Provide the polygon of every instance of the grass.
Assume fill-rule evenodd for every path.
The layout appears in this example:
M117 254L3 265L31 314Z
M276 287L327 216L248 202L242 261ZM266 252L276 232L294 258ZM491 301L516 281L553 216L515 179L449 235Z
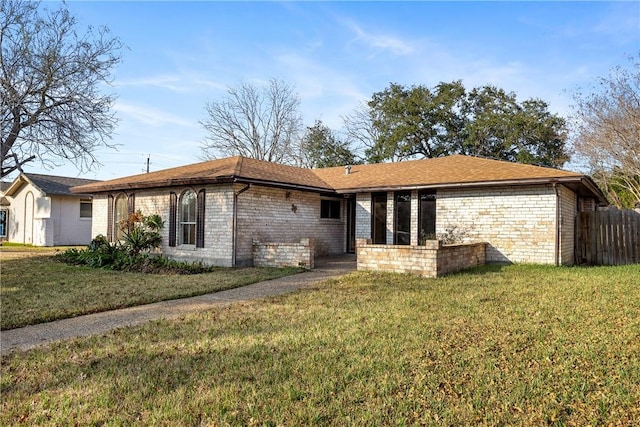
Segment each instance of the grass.
M622 267L564 268L533 266L489 267L440 279L426 279L394 274L355 273L294 294L202 312L178 321L161 321L8 356L2 359L0 424L63 425L435 425L639 425L640 416L640 265Z
M297 269L286 269L264 268L219 269L211 273L192 275L165 275L121 272L69 265L56 261L50 256L30 256L5 259L4 252L0 269L2 313L0 324L2 330L90 313L166 300L186 297L224 290L295 273L301 271Z

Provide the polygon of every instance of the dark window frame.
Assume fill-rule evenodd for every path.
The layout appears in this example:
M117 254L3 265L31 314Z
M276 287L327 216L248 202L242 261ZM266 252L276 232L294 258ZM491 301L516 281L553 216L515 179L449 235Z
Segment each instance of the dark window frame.
M329 219L340 220L342 216L342 205L341 200L333 199L321 199L320 210L320 219Z
M422 190L418 192L418 239L419 245L424 245L427 239L432 239L436 237L437 209L437 194L435 190ZM432 218L424 219L424 213L427 208L431 208ZM429 221L426 225L425 221ZM428 202L430 206L426 205Z
M386 192L377 192L371 194L371 241L375 244L386 244L387 224L388 197ZM379 223L376 222L378 210L376 207L377 202L380 206L380 212L384 212L384 215L380 215L380 219Z
M411 209L412 197L410 191L396 191L394 194L394 245L410 245L411 241ZM408 210L407 206L403 206L401 211L401 204L408 204ZM401 214L405 214L403 216L401 219ZM409 199L407 200L399 200L401 199Z

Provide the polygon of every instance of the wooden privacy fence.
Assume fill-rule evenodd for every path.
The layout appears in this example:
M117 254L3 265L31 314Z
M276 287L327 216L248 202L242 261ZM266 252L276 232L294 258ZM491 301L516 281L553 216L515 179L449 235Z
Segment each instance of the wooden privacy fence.
M611 209L607 210L578 213L576 220L576 262L580 264L601 265L618 265L640 263L640 212L633 210L623 210Z

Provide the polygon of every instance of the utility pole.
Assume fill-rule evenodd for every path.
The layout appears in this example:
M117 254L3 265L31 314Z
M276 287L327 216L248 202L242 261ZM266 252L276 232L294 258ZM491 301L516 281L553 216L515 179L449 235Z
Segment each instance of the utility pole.
M147 158L146 167L146 172L149 173L150 165L150 153Z

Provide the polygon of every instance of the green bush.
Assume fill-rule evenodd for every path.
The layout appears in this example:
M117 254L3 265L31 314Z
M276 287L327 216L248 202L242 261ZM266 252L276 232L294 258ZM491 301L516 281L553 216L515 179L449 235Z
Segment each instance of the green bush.
M134 256L138 256L141 252L150 251L161 246L161 239L160 230L165 226L159 215L155 214L147 216L142 215L139 210L131 215L119 225L123 232L123 247Z
M147 253L141 253L131 249L128 243L115 242L110 244L104 235L98 235L85 249L81 250L73 248L57 254L56 258L62 262L73 265L82 265L94 268L100 268L127 271L162 274L196 274L214 271L216 267L207 266L199 262L190 263L172 260L164 256Z
M160 247L161 243L160 230L165 226L159 214L145 216L138 210L118 225L123 232L123 239L119 242L109 242L105 236L101 235L96 236L85 250L71 249L56 255L57 259L68 264L125 271L135 271L149 273L178 274L195 274L213 271L215 267L206 266L201 263L191 263L174 261L163 256L150 253L154 249Z

